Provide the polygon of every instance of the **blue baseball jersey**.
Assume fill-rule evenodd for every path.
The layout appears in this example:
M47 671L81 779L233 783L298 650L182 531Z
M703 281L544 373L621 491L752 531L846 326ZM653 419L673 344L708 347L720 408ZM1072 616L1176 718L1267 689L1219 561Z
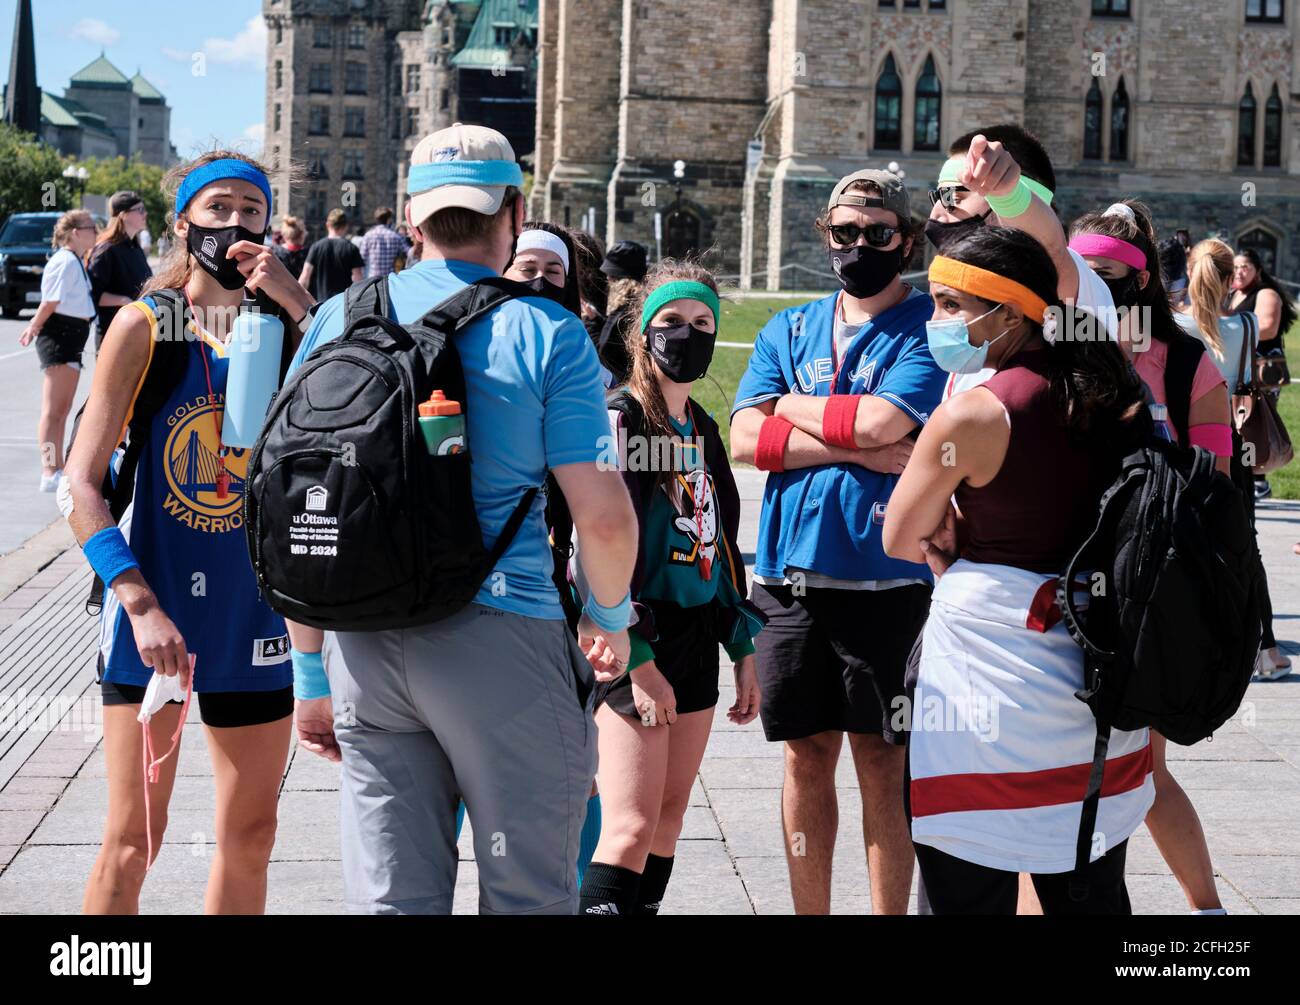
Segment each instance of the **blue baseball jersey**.
M456 341L467 387L466 430L471 458L471 487L485 546L491 548L526 489L543 484L547 470L560 465L598 461L605 454L610 436L601 371L594 345L577 316L545 297L527 297L506 302L462 331ZM559 620L564 616L552 577L553 559L544 518L545 499L539 494L520 529L475 598L476 603L531 617ZM453 260L427 260L389 277L391 311L399 323L409 324L471 282L495 275L485 266ZM344 294L340 294L320 305L290 367L295 370L316 348L340 336L344 328Z
M218 494L218 432L222 423L228 364L223 345L206 336L186 341L187 362L181 380L152 419L136 472L133 499L120 525L144 577L196 658L195 692L280 690L292 684L289 644L283 619L261 600L246 543L241 509L250 450L230 448L225 461L230 483L224 496ZM154 672L140 660L130 621L111 590L107 590L101 616L100 647L106 682L146 685ZM123 309L140 309L155 327L152 300L146 298ZM151 354L158 343L151 337Z
M840 361L835 359L834 326L839 293L779 313L761 330L737 391L732 413L793 392L826 397L832 394L870 394L887 401L923 425L940 401L946 374L935 362L928 347L924 323L932 316L933 304L929 296L913 289L906 299L863 325ZM880 541L885 511L897 477L850 464L832 464L769 474L764 489L754 572L758 577L780 579L789 568L809 570L834 579L859 580L931 579L927 565L897 560L885 555Z

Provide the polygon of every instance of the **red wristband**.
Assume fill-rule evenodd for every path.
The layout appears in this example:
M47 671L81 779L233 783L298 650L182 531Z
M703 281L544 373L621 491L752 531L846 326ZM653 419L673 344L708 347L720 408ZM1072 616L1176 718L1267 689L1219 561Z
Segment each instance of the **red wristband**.
M823 439L828 445L851 449L857 449L854 433L857 409L862 396L851 394L830 395L824 411L822 423Z
M760 470L775 472L784 472L784 455L786 444L794 428L793 424L783 418L774 415L766 418L760 428L754 459L755 466Z

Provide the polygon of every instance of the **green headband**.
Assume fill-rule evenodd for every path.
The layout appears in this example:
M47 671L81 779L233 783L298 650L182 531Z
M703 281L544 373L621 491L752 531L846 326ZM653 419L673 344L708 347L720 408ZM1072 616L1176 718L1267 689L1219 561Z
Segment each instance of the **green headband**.
M966 155L950 157L941 168L937 182L937 186L959 184L960 172L964 169L966 161ZM1050 206L1054 197L1054 193L1044 185L1026 176L1022 171L1020 179L1030 191Z
M641 332L645 331L654 315L667 303L680 299L689 299L698 301L707 305L713 314L716 332L719 327L720 300L717 293L705 284L693 281L678 280L666 283L654 289L646 298L641 317Z

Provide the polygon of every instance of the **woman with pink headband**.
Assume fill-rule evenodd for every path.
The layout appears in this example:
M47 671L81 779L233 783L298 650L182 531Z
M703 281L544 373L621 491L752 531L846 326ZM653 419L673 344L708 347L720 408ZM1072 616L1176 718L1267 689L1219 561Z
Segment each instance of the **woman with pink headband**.
M1183 332L1174 319L1160 277L1156 237L1146 206L1128 199L1098 213L1087 214L1074 223L1069 247L1079 253L1111 289L1119 317L1118 329L1121 346L1150 392L1153 418L1164 420L1165 429L1175 442L1200 446L1216 454L1216 469L1229 476L1233 445L1228 392L1224 378L1201 342ZM1156 799L1145 819L1149 830L1195 913L1224 913L1216 889L1212 864L1201 824L1190 799L1167 768L1165 737L1151 730Z

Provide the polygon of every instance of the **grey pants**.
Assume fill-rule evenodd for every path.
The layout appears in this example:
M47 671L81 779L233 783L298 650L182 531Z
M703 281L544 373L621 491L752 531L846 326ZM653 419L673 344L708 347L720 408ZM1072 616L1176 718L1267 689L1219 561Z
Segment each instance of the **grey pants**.
M447 914L451 911L458 859L455 835L457 802L463 798L472 821L482 914L575 913L577 900L575 868L581 827L596 765L596 730L591 715L593 674L562 621L542 621L472 603L452 618L419 628L368 633L327 633L323 656L333 701L336 734L342 754L341 822L345 901L349 913Z

